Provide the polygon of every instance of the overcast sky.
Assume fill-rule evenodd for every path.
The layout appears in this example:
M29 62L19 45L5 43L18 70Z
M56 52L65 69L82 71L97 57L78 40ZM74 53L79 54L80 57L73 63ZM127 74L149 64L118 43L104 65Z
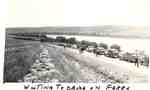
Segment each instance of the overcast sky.
M141 26L150 26L150 0L9 0L8 17L7 27L20 27L25 26L29 27L34 26L34 27L39 26L58 26L56 25L63 26L84 26L88 25L92 26L99 25L120 25Z

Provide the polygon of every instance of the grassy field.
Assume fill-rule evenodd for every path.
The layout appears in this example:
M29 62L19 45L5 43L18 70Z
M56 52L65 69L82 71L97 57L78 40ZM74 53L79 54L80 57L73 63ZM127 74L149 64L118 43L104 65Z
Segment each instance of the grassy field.
M19 79L21 79L27 74L29 69L31 65L34 61L36 58L35 54L38 50L39 44L39 42L35 41L19 40L11 38L6 37L5 49L5 53L4 70L4 82L15 82Z

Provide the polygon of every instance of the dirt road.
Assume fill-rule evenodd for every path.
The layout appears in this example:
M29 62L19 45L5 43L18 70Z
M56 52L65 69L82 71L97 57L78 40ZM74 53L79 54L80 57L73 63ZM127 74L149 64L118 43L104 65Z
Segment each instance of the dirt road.
M141 66L140 67L140 68L135 67L134 64L123 61L121 61L118 59L109 58L104 56L100 56L96 57L95 55L91 53L85 52L81 54L77 51L79 50L68 49L64 52L71 56L75 58L80 62L86 63L89 67L93 67L95 68L95 72L102 72L102 74L103 74L108 78L110 78L118 82L136 83L142 83L149 82L149 74L150 70L148 68Z
M81 54L75 49L65 48L49 44L42 44L40 48L41 48L38 54L37 52L37 55L39 55L39 60L44 62L47 61L46 63L53 64L55 71L57 71L62 75L58 75L56 76L61 76L61 78L55 77L51 74L47 74L53 69L47 70L43 70L42 72L44 73L40 76L42 77L37 76L38 72L36 72L36 79L40 80L44 80L40 78L47 75L47 79L43 79L45 80L49 79L53 80L53 78L55 78L56 81L65 82L96 82L115 83L123 83L127 82L128 83L137 82L141 83L144 82L148 82L148 77L147 72L144 71L146 70L136 68L136 67L129 63L117 60L118 59L113 59L102 56L97 57L94 55L90 53L85 52ZM48 57L45 59L40 57L40 54L44 53L47 52L44 57ZM27 74L25 77L25 79L27 75L28 76Z

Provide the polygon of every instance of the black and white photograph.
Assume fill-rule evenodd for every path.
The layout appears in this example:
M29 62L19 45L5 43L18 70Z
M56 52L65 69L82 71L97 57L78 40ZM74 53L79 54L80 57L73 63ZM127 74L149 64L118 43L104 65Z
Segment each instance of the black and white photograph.
M150 16L150 0L0 0L0 61L0 90L150 90Z
M114 83L112 84L119 83L149 83L149 75L150 71L149 67L150 45L150 32L147 27L142 27L144 28L139 27L121 26L106 25L102 26L70 27L24 27L6 28L5 52L4 69L4 83L15 82L19 83L22 82L40 83L59 82L63 82L76 83L80 82L87 83Z

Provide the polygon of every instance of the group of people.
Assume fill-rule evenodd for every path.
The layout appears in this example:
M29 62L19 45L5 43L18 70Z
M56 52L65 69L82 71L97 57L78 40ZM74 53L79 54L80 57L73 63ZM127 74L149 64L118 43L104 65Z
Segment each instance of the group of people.
M134 62L136 67L139 67L140 64L142 64L148 68L149 66L149 56L146 56L146 54L143 58L139 58L137 55L135 58L135 62Z

